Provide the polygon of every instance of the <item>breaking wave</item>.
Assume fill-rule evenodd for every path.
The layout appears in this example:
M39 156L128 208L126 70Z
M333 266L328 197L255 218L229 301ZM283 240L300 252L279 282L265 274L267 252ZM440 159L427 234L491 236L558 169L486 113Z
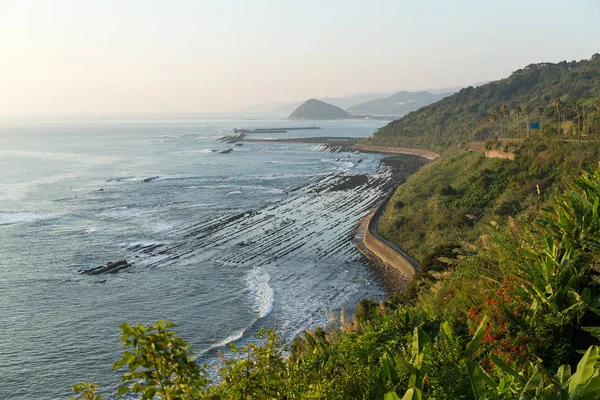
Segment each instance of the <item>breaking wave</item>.
M11 224L33 222L44 218L41 215L33 213L27 212L21 213L0 213L0 225L7 225Z
M274 292L272 288L269 284L270 278L269 274L261 268L255 267L247 273L246 280L251 296L254 302L253 310L257 313L259 319L264 318L271 313L274 303Z

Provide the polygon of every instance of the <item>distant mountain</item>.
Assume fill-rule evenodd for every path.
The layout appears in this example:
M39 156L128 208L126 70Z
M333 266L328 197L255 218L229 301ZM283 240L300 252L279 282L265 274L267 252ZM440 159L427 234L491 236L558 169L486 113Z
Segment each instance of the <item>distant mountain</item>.
M448 93L450 94L455 93L468 86L459 86L455 87L447 87L443 88L427 89L422 90L434 94ZM476 87L489 83L489 81L480 81L482 82L477 82L469 86Z
M349 108L346 110L351 113L379 115L393 115L400 116L405 115L420 108L436 102L452 94L452 93L433 94L429 92L412 92L402 91L385 98L372 100Z
M359 104L364 103L369 101L386 97L394 93L395 92L374 92L372 93L361 93L338 97L322 97L317 99L330 104L331 104L346 110L349 108Z
M374 92L372 93L361 93L338 97L324 97L318 98L318 100L334 105L343 109L372 100L388 96L394 92ZM237 111L245 113L282 114L288 115L301 105L303 101L291 101L289 102L272 102L244 107Z
M289 119L294 120L330 120L351 118L351 116L348 112L338 107L316 99L310 99L301 105L289 115Z

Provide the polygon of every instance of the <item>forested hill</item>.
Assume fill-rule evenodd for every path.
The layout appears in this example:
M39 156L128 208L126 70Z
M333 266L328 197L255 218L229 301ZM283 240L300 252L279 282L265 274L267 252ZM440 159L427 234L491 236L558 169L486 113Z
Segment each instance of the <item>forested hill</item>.
M600 54L596 54L588 60L565 62L532 64L516 71L507 78L489 83L476 88L468 87L431 105L424 107L388 124L376 132L369 144L410 146L441 150L474 138L483 139L490 136L525 137L527 128L527 121L541 123L541 129L534 134L546 136L571 133L600 134L600 59ZM577 128L566 129L562 124L578 117Z

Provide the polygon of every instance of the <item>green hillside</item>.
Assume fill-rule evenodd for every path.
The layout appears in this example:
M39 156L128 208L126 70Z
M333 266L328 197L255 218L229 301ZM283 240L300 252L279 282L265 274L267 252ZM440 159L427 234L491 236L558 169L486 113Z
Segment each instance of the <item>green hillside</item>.
M441 150L475 139L484 140L491 136L510 137L527 137L527 121L540 123L540 129L529 131L530 135L550 137L575 138L579 136L595 135L600 136L600 54L596 54L589 60L566 62L532 64L513 73L510 77L475 88L469 87L426 107L413 112L398 120L394 121L377 131L372 139L367 139L368 144L410 146Z

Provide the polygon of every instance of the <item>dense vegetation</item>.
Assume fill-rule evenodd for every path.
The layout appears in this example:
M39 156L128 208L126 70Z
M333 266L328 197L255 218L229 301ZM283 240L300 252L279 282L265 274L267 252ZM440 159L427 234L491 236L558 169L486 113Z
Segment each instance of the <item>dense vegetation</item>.
M468 87L455 94L414 112L381 128L366 144L394 146L424 147L433 150L443 150L475 139L484 140L491 136L512 137L524 137L528 135L577 139L583 137L600 138L600 54L596 54L589 60L566 62L532 64L515 72L508 78L492 82L476 88ZM530 123L539 123L539 129L529 129Z
M509 144L516 157L514 161L487 158L480 152L469 152L459 151L447 154L422 168L396 191L378 225L378 232L387 239L400 244L402 248L418 260L423 270L440 268L440 257L455 258L472 245L475 240L486 232L491 223L507 224L508 220L527 221L550 199L565 189L576 172L591 167L600 159L600 143L562 143L537 139L531 139L523 143Z

